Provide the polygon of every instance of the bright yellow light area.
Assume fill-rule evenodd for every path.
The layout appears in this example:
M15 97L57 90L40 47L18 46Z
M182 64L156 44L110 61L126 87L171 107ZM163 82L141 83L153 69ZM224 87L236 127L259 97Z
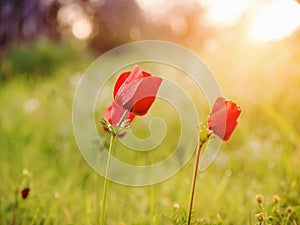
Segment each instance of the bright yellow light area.
M252 38L259 41L272 41L276 40L281 39L289 35L299 27L300 23L300 6L297 2L290 0L280 0L267 4L256 16L252 24L249 29L249 33Z
M76 38L85 40L86 39L91 35L92 31L92 26L90 22L90 21L85 18L81 18L81 19L74 22L72 26L72 32L73 34Z
M250 3L250 0L225 0L227 1L221 0L199 0L200 4L205 8L208 21L218 26L229 26L233 25L238 22L240 18L247 9Z

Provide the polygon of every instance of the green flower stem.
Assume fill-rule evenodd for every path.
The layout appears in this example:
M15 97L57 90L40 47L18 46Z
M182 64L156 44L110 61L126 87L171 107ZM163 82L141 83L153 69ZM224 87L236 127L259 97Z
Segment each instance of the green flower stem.
M15 225L16 221L16 217L18 208L18 204L19 206L18 201L19 189L17 188L16 187L15 196L14 195L15 199L13 200L15 200L12 211L12 217L10 223L10 225Z
M201 150L206 141L205 142L201 142L201 140L197 150L195 161L193 174L193 178L192 182L191 191L190 201L188 217L188 223L186 224L190 225L191 221L192 208L193 204L195 188L197 175L199 162Z
M106 204L107 194L108 184L109 180L108 179L110 172L110 165L112 152L114 141L116 136L115 135L111 135L110 140L109 150L108 154L109 153L107 161L105 175L104 179L103 196L101 207L101 225L104 225L105 223L105 216Z
M108 155L108 156L105 173L104 181L103 194L101 206L101 225L104 225L105 223L105 218L106 204L107 194L108 184L109 180L108 179L110 172L110 165L112 153L114 141L118 132L119 131L115 131L117 132L111 133ZM120 120L117 125L119 129L129 112L127 109L123 114ZM98 221L97 222L98 224Z

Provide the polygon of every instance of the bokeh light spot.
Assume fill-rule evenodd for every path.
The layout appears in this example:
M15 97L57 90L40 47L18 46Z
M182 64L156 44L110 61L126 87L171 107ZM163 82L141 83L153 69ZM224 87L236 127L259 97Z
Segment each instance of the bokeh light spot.
M129 35L130 39L134 40L138 40L141 39L141 33L140 29L136 27L132 27L129 31Z
M71 4L61 7L58 13L57 17L60 24L66 25L70 25L74 23L78 18L82 16L83 12L81 7L77 4Z
M83 18L73 23L72 28L72 32L73 34L76 38L85 40L86 39L91 35L92 31L92 26L89 20L85 18Z

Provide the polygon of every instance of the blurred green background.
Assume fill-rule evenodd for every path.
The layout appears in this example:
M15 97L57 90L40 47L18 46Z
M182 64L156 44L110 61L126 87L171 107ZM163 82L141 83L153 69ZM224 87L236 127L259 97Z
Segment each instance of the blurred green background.
M0 5L0 135L0 224L95 224L102 192L103 178L94 172L83 159L76 145L72 125L72 106L75 90L84 72L95 59L106 51L122 44L133 41L151 39L172 41L190 49L202 58L212 70L226 97L237 102L243 110L237 129L229 142L223 144L221 151L212 165L198 176L194 209L195 224L256 224L255 214L261 211L254 199L259 192L264 196L264 208L265 216L271 215L275 217L273 195L280 195L279 213L282 219L278 224L300 224L300 108L299 104L300 84L300 4L291 0L243 0L217 1L201 0L197 1L129 0L71 0L1 0ZM175 208L187 209L193 164L192 159L179 173L165 182L148 187L131 187L110 183L108 197L107 224L117 225L134 224L181 224L171 215ZM209 109L200 92L192 89L190 93L198 106L200 118L205 120ZM19 191L26 187L30 187L29 198L22 199ZM142 137L148 136L148 129L134 127ZM158 101L151 112L154 116L161 112ZM294 208L289 218L284 213L287 206ZM120 153L124 160L134 160L133 156ZM101 105L96 115L101 115L107 106ZM143 118L138 118L138 124L143 124ZM173 129L176 137L176 123ZM165 156L161 152L158 157Z

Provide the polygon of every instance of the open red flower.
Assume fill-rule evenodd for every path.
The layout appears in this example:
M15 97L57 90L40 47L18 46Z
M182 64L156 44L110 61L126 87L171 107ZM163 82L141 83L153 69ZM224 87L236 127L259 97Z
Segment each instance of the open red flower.
M106 118L112 126L117 126L120 121L122 117L126 110L116 104L114 101L107 109L104 115L104 118ZM135 118L135 114L130 112L126 115L125 120L129 121L127 122L133 122L131 121ZM118 137L123 137L125 134L125 132L120 134L119 133ZM107 131L107 129L105 126L104 129L105 130Z
M155 100L157 93L162 81L162 78L155 76L141 70L138 66L134 66L132 71L122 73L119 77L115 85L114 90L114 97L116 104L120 106L124 109L129 111L139 116L142 116L146 114L151 106Z
M226 100L222 97L218 97L220 98L217 98L212 108L212 112L210 114L208 118L208 126L211 131L218 136L224 141L228 141L231 136L238 123L237 120L241 112L241 111L240 107L233 102L228 100Z

